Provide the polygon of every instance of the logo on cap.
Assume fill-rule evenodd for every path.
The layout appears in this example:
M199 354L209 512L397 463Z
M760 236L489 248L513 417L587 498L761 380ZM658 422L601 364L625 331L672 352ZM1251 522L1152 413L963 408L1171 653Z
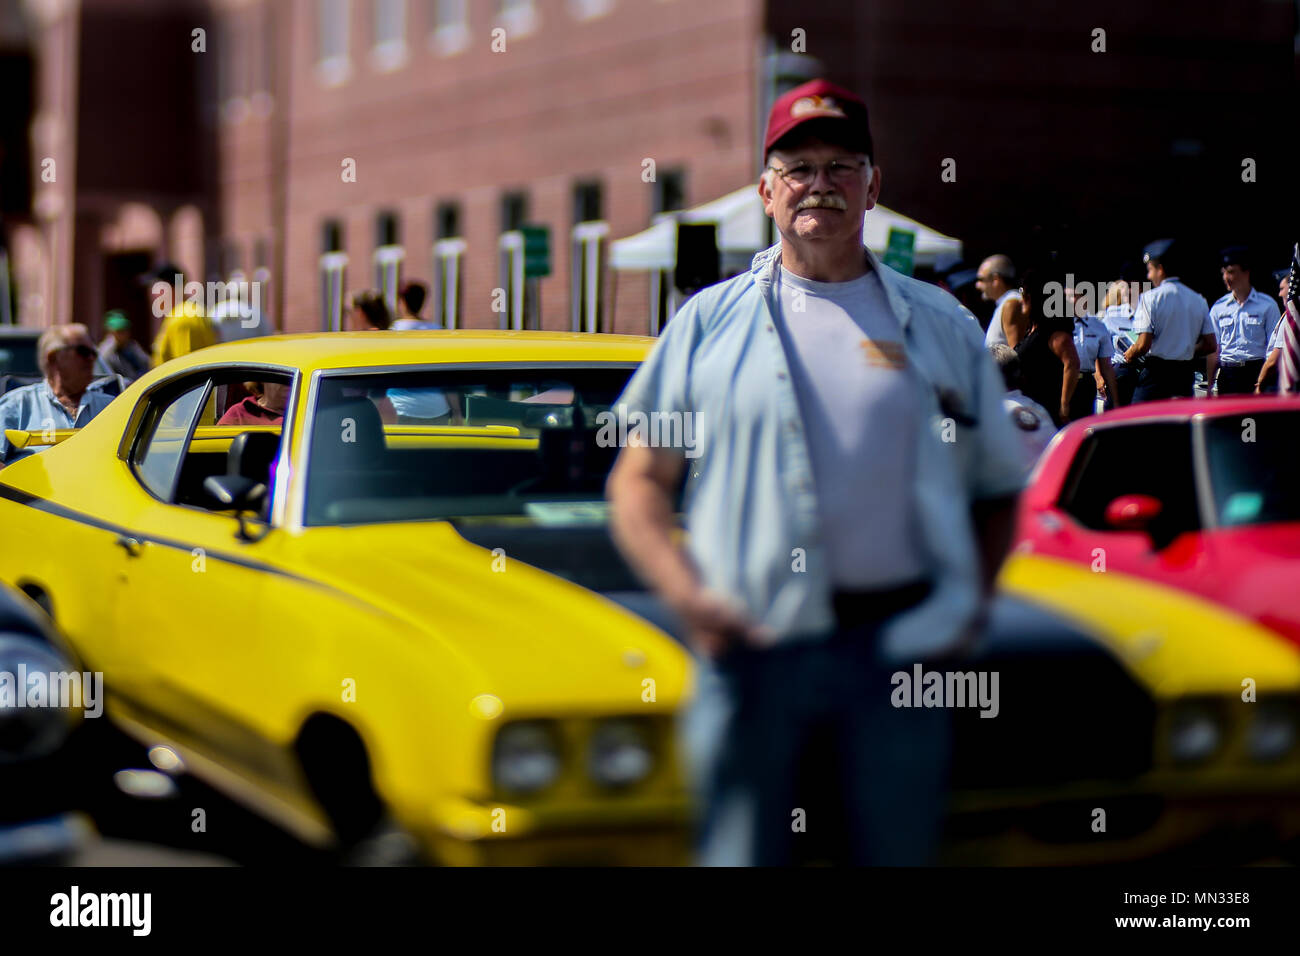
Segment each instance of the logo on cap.
M811 115L846 118L846 114L833 98L814 95L799 98L790 106L790 116L795 117Z

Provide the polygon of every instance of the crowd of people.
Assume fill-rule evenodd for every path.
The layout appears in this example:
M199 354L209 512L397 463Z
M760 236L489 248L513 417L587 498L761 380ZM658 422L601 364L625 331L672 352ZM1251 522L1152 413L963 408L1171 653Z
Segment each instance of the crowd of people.
M1253 275L1259 271L1249 248L1237 245L1220 250L1220 270L1226 293L1212 304L1179 279L1179 246L1167 238L1148 244L1143 253L1149 288L1139 293L1135 284L1114 280L1096 303L1071 285L1072 276L1059 267L1031 270L1018 277L1010 257L998 254L982 261L974 282L983 300L993 303L984 343L1002 371L1008 392L1005 405L1022 434L1031 462L1061 426L1101 411L1152 400L1195 396L1199 385L1206 396L1277 393L1290 275L1284 268L1270 274L1277 287L1277 300L1254 286ZM1048 290L1062 290L1059 302Z

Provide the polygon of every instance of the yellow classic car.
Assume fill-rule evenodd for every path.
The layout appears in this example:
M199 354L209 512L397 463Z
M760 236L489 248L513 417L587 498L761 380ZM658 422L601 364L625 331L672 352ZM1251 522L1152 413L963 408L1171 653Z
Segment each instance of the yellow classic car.
M75 435L10 434L14 446L40 451L0 470L0 575L46 608L89 668L104 672L110 720L184 769L314 843L357 847L371 834L399 826L432 862L674 862L684 861L687 803L675 756L672 718L688 688L689 656L673 639L606 596L524 560L541 528L551 550L578 547L593 532L602 538L603 479L616 448L598 448L585 425L615 400L651 341L623 336L494 332L413 332L282 336L212 347L168 363L140 380Z

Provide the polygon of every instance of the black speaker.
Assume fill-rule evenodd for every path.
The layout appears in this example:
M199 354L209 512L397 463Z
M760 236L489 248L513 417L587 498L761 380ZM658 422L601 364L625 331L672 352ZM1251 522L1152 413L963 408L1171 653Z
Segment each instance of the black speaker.
M720 279L720 262L717 241L717 226L712 223L695 224L678 222L677 227L677 255L674 276L674 284L682 293L691 294L706 286L717 283Z

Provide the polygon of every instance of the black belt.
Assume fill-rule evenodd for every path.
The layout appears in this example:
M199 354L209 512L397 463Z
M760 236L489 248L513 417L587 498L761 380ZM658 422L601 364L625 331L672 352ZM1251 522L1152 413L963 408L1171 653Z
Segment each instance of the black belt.
M926 579L893 588L880 590L858 590L850 591L838 590L832 593L833 606L838 626L842 629L850 628L866 623L879 622L917 605L927 598L933 589L932 583Z

